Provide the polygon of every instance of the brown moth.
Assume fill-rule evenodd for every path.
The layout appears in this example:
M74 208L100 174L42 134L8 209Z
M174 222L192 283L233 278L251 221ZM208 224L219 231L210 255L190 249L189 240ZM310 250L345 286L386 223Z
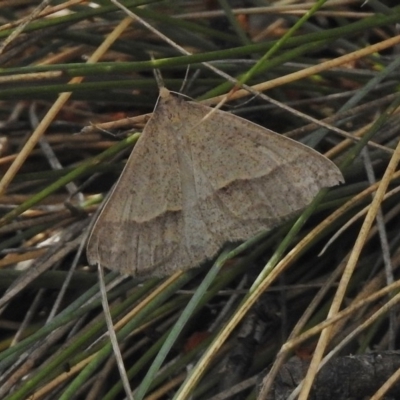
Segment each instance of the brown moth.
M93 228L87 246L87 255L90 265L98 263L112 270L138 277L167 276L177 271L196 267L217 255L225 243L246 240L259 233L277 226L306 207L322 187L330 187L343 182L343 175L333 162L311 148L229 113L217 110L203 119L212 109L206 106L185 100L172 94L165 88L161 88L159 98L152 116L145 127L120 177Z

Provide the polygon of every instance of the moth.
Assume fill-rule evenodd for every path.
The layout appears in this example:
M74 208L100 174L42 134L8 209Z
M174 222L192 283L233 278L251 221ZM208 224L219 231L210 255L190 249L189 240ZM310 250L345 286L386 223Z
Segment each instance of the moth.
M226 242L244 241L263 231L270 230L301 211L312 201L321 188L335 186L343 181L343 176L337 166L323 155L306 146L232 114L211 108L173 95L165 88L161 88L159 98L154 110L129 158L123 171L92 229L87 247L88 262L93 265L98 263L112 270L142 278L168 276L179 270L184 270L198 266L208 259L214 258Z

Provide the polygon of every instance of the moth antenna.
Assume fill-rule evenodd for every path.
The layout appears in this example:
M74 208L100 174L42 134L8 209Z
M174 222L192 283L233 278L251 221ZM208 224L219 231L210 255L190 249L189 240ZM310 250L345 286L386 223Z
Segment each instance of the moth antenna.
M165 88L164 82L162 77L161 72L157 67L153 68L153 73L157 83L158 89L159 87L160 93L162 88ZM154 52L150 52L150 57L153 62L155 62Z

